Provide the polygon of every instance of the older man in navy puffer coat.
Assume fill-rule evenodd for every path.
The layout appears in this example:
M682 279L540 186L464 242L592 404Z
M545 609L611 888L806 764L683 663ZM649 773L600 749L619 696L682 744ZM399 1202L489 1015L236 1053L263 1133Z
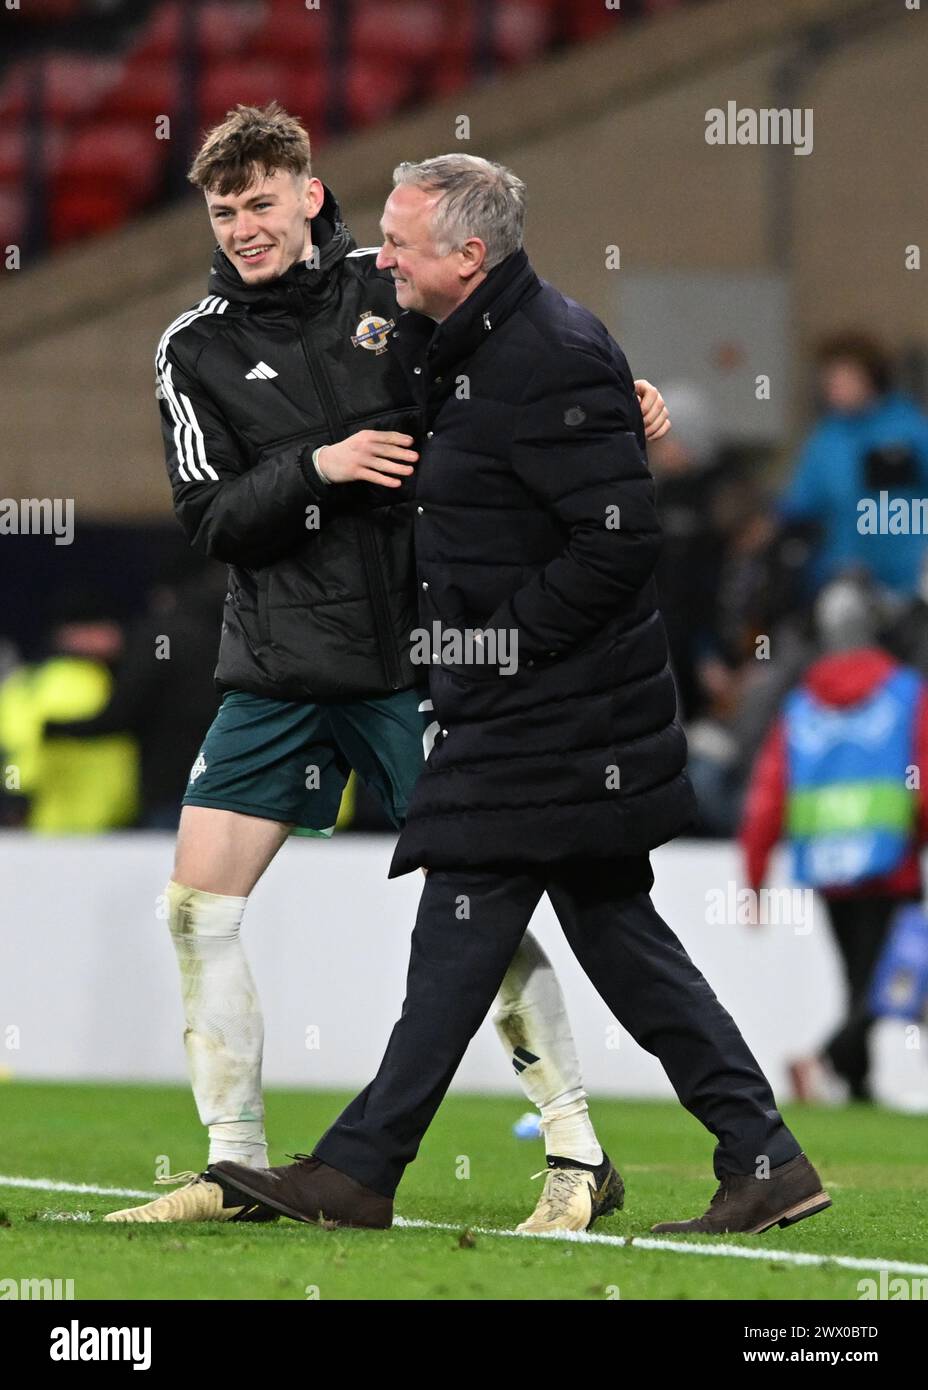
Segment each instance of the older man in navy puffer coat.
M425 438L417 474L416 546L421 627L410 636L419 660L429 660L436 742L411 801L390 874L429 869L413 939L406 1001L377 1076L316 1145L313 1156L261 1175L227 1163L211 1169L218 1178L290 1216L374 1226L390 1225L393 1194L491 1001L539 899L546 891L577 958L601 996L640 1045L659 1057L681 1101L716 1136L715 1169L720 1185L704 1217L654 1229L758 1232L802 1219L831 1205L813 1168L779 1115L771 1089L736 1026L651 902L649 851L686 827L695 807L652 573L661 541L641 419L627 360L597 318L537 278L521 248L523 185L509 171L470 156L456 155L398 168L383 220L385 243L377 264L392 271L403 309L392 341L422 408ZM578 1164L567 1175L549 1155L550 1203L569 1199ZM606 1160L587 1174L594 1214L615 1174Z

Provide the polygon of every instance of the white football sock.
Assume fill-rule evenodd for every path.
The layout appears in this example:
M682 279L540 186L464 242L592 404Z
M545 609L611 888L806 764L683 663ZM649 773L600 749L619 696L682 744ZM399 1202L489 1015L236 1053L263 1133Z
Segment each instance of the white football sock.
M594 1165L602 1162L602 1151L588 1114L587 1098L582 1083L578 1059L561 989L551 963L536 938L527 931L501 985L493 1020L499 1036L518 1073L521 1084L530 1101L540 1109L547 1153Z
M240 927L247 899L188 888L171 880L168 884L169 926L179 962L186 1024L184 1039L194 1096L201 1122L209 1129L209 1162L230 1159L258 1168L268 1166L261 1079L263 1021L255 986L240 940Z

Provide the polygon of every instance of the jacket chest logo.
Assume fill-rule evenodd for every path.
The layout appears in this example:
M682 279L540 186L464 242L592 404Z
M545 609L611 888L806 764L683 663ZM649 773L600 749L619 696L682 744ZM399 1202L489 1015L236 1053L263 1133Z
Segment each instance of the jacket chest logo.
M352 346L361 347L379 354L386 350L388 335L395 325L393 318L386 320L376 315L371 311L362 311L361 317L354 333L351 337Z

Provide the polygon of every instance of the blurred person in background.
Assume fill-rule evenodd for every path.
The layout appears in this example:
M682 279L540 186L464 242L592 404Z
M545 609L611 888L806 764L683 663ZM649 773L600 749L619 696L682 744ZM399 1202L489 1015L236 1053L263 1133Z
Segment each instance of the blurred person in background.
M771 499L753 483L743 489L723 557L717 604L717 627L723 660L715 662L711 724L708 719L688 735L697 751L696 771L704 782L709 751L713 750L720 767L715 771L716 800L701 799L700 806L705 833L728 838L736 835L744 797L756 752L775 719L784 697L818 653L809 606L802 598L802 577L809 550L801 535L779 530L771 513Z
M674 430L652 445L649 455L655 480L657 508L663 530L663 543L655 573L681 714L687 720L699 715L712 697L700 678L719 658L715 618L723 539L715 514L715 497L721 478L720 443L712 404L701 388L688 382L670 383L662 389Z
M0 729L0 828L13 828L22 824L27 804L24 799L16 790L21 780L17 763L8 763L5 747ZM2 691L7 680L22 664L21 654L15 643L6 637L0 637L0 710L2 710Z
M669 383L663 390L675 429L650 448L664 541L656 573L678 694L685 718L689 750L688 766L699 804L696 835L728 839L737 832L741 803L753 757L784 696L810 658L813 649L803 618L802 570L809 555L801 524L778 528L767 489L757 469L726 457L709 397L697 384ZM757 642L762 635L768 639L760 660Z
M94 717L108 704L113 686L113 670L123 650L124 634L105 599L88 591L59 598L48 636L50 653L42 662L20 666L0 685L0 746L4 760L6 791L16 791L25 799L22 823L29 829L48 834L94 833L131 826L137 817L139 773L137 745L123 730L99 737L63 741L46 738L44 727L49 720L76 720Z
M663 544L655 573L675 680L689 747L688 769L698 800L697 836L728 837L735 833L740 785L737 741L730 730L741 701L741 669L755 626L759 595L767 590L764 558L772 533L769 517L748 475L725 462L715 412L707 394L694 382L669 383L662 391L673 421L673 430L649 449L655 481L657 508L663 530Z
M697 835L728 839L736 833L742 797L754 755L785 694L809 659L810 647L795 597L795 575L790 552L779 547L766 491L753 471L726 465L714 468L707 480L707 516L693 528L693 555L687 556L684 548L671 542L671 555L677 574L669 592L680 592L681 602L669 625L678 636L678 651L692 652L695 695L686 723L689 752L688 770L698 797ZM694 573L702 607L688 605L686 590L689 573ZM671 526L681 514L671 503ZM699 505L698 495L693 497L693 515Z
M815 889L823 899L845 975L848 1001L844 1020L815 1056L796 1059L789 1068L798 1100L806 1101L836 1099L842 1081L854 1100L870 1101L868 1040L873 1020L868 1004L868 987L897 907L922 898L919 846L928 840L928 799L920 783L919 768L928 769L928 685L917 672L900 664L874 643L879 617L871 591L857 578L836 580L823 589L815 605L815 623L823 651L787 699L756 760L739 837L745 857L747 882L756 892L762 885L773 846L784 836L792 843L795 881Z
M847 332L824 340L818 351L819 384L823 415L804 445L792 477L780 503L780 516L786 526L814 526L819 534L811 555L808 579L813 592L850 566L864 565L876 582L900 597L916 593L926 540L913 526L907 532L862 534L858 504L864 497L878 501L881 494L909 500L928 494L928 418L916 404L891 390L891 363L883 349L866 335Z
M922 557L917 590L910 598L888 615L886 625L881 635L882 644L898 660L917 669L923 677L928 678L928 547Z
M150 595L148 611L130 625L107 703L89 719L49 720L44 731L55 747L61 741L104 740L117 733L133 736L140 754L140 828L176 830L180 812L182 789L202 739L203 729L215 715L218 699L213 679L212 653L221 622L222 603L226 590L226 575L221 566L209 565L178 581L157 586Z
M21 665L21 656L18 648L15 643L8 638L0 636L0 685L4 682L9 675Z

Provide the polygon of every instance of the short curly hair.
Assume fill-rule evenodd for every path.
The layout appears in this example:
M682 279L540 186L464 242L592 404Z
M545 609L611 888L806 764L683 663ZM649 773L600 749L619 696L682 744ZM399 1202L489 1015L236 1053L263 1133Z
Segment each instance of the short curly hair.
M269 176L278 170L288 170L294 174L311 177L311 147L308 133L300 120L288 113L275 100L260 108L240 104L228 112L224 121L208 131L187 175L188 181L205 192L217 193L223 196L239 194L252 185L261 174Z

